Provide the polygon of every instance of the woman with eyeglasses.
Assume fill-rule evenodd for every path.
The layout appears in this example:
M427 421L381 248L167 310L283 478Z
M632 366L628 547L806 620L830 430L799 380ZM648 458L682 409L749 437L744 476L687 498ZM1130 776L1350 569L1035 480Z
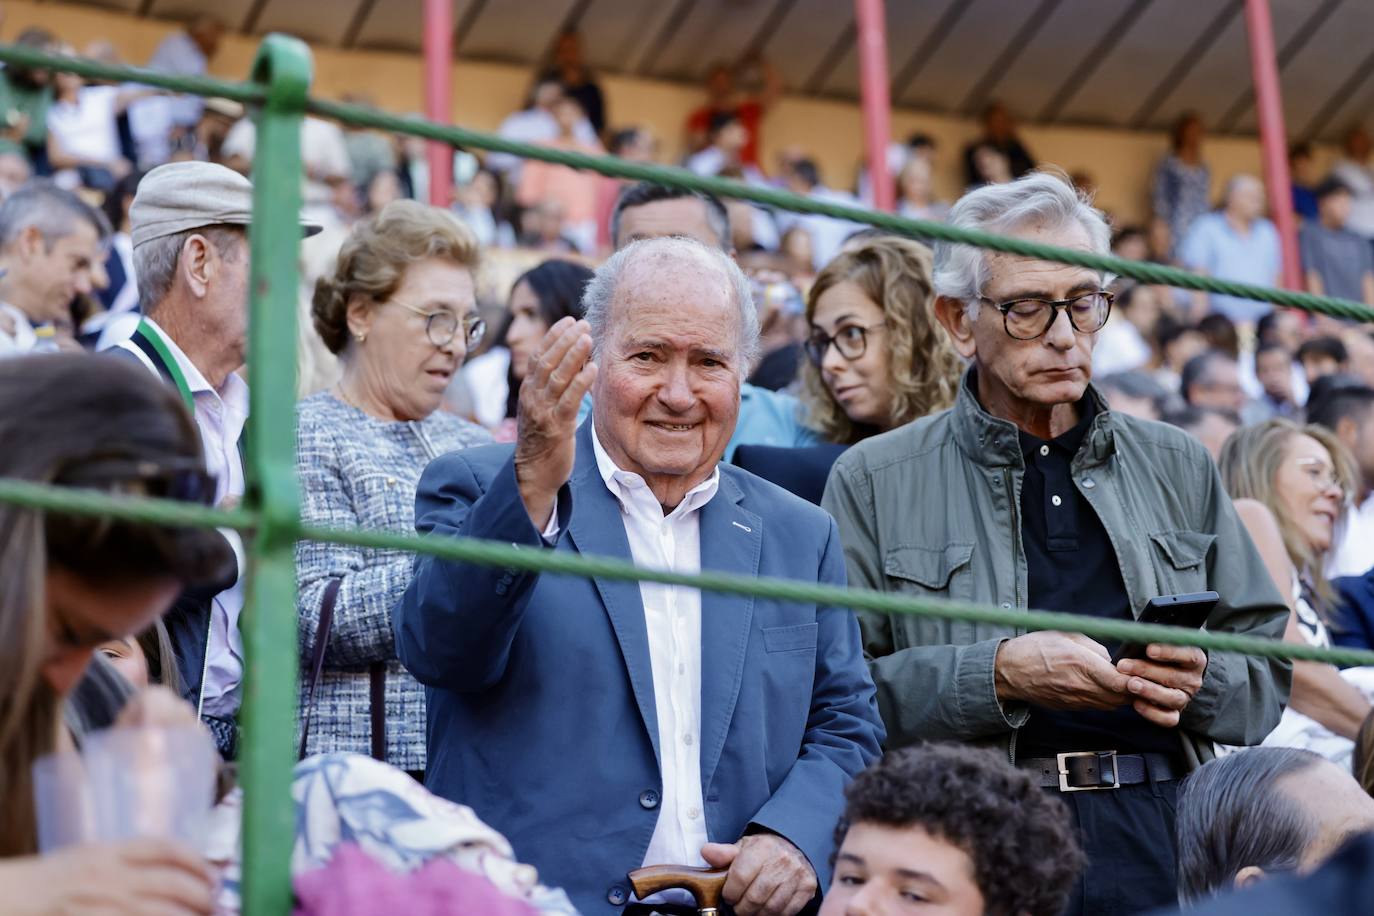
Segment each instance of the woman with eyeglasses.
M809 422L830 442L847 445L953 405L963 365L933 313L932 256L926 245L896 236L877 236L847 247L821 271L809 291L805 314L811 331L805 345L808 361L803 370L802 397L809 410Z
M80 747L85 735L102 728L148 725L196 727L195 709L164 688L133 689L99 651L104 642L132 637L154 624L183 589L217 583L233 572L235 560L227 541L214 530L167 528L90 516L43 512L0 502L0 804L0 911L13 912L210 913L215 882L211 869L197 853L169 840L145 839L70 847L40 856L31 766L42 755ZM215 492L205 467L198 430L174 391L142 370L111 358L59 353L0 362L0 477L129 496L150 496L209 504Z
M1354 460L1332 433L1317 425L1300 426L1286 419L1274 419L1233 432L1223 446L1218 462L1224 483L1280 592L1289 598L1291 614L1284 640L1300 644L1331 646L1328 624L1335 595L1323 572L1356 479ZM1343 764L1350 762L1354 739L1371 711L1370 699L1349 678L1374 688L1374 669L1353 669L1343 674L1330 664L1295 661L1290 703L1278 728L1267 738L1265 744L1304 747Z
M342 246L334 271L318 279L313 300L313 324L328 348L339 357L343 375L336 386L302 400L298 407L298 456L304 524L413 533L416 483L428 462L439 455L491 440L486 430L437 408L469 349L483 337L485 323L476 316L475 278L480 252L474 234L445 211L401 199L356 226ZM301 715L306 755L343 751L371 754L417 776L426 768L424 691L395 658L390 612L410 582L412 558L408 553L304 541L297 547L299 643L302 673Z

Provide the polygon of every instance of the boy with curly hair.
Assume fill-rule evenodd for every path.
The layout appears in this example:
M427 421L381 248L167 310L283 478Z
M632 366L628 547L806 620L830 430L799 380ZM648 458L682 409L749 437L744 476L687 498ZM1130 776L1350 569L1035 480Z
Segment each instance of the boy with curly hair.
M846 809L836 829L834 876L819 916L873 916L902 913L943 914L947 916L1060 916L1083 861L1065 805L1042 791L1027 774L1006 763L995 751L947 744L932 744L891 752L857 777L846 792Z

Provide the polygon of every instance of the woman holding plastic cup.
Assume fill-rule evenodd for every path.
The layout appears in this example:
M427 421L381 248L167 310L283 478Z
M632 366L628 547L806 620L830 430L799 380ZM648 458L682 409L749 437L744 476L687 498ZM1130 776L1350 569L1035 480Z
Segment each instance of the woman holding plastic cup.
M38 757L75 747L83 730L109 726L194 724L194 711L160 687L135 693L95 651L102 643L141 632L164 612L184 587L220 580L233 560L228 545L214 530L170 528L84 516L45 513L0 503L0 701L0 884L9 913L79 912L94 906L131 913L210 913L215 878L199 855L167 839L144 839L77 846L40 856L31 770ZM112 359L64 354L0 360L0 476L117 494L209 502L214 483L205 470L197 429L173 390L137 368Z

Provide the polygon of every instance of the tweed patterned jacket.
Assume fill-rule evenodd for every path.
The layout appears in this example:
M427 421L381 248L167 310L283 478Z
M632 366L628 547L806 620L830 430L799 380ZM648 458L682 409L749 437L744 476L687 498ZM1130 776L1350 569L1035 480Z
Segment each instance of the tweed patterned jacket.
M370 753L371 742L369 665L378 660L387 662L386 695L387 762L403 770L425 769L425 691L396 660L390 613L404 593L411 577L413 556L406 552L303 541L297 545L299 651L302 671L301 716L305 714L308 667L313 654L323 593L330 579L341 579L319 685L316 691L307 754L342 752ZM414 531L414 502L418 478L430 460L442 454L491 441L489 432L450 414L437 412L419 422L380 421L342 402L326 390L298 403L297 459L301 485L302 521L306 524L340 528L355 527L409 534Z

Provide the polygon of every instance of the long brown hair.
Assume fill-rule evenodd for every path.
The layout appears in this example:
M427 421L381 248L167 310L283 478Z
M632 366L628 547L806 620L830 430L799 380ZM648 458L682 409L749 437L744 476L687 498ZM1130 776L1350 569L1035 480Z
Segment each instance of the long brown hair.
M45 588L48 569L55 565L98 584L120 584L156 576L172 576L187 582L215 581L233 558L222 538L213 532L183 530L29 509L0 503L0 673L0 857L32 853L36 844L30 768L37 757L53 750L59 727L61 699L41 675L49 637ZM156 469L170 464L204 471L198 429L173 390L142 368L106 355L48 354L0 361L0 477L59 484L81 479L81 485L135 495L152 493L142 478L90 480L82 476L92 468L123 465Z
M1355 493L1356 465L1348 450L1328 429L1312 424L1302 426L1283 418L1277 418L1239 429L1225 441L1217 462L1225 486L1232 499L1250 498L1261 502L1274 514L1286 551L1298 572L1311 583L1322 604L1329 607L1336 596L1323 571L1325 555L1315 552L1302 536L1279 496L1276 476L1288 453L1289 444L1297 436L1306 435L1320 443L1329 452L1337 482L1346 494ZM1324 608L1313 608L1321 614Z
M808 293L805 314L809 323L813 318L821 294L843 282L851 282L884 311L886 334L882 336L888 349L893 395L892 414L889 429L953 405L964 366L933 311L932 254L926 245L898 236L875 236L846 248L821 271ZM809 411L809 423L831 442L852 444L873 431L856 427L827 386L818 367L806 359L802 368L802 399Z

